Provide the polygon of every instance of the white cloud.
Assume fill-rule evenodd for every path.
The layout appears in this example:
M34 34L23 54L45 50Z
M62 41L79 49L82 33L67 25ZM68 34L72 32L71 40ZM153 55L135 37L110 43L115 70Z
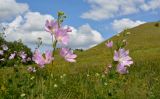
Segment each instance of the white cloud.
M36 31L43 30L45 22L47 19L55 19L50 15L42 15L38 12L29 12L24 16L24 20L26 20L24 24L23 23L23 27L25 30L29 30L32 31L32 30Z
M27 4L23 3L18 3L14 0L0 0L0 21L5 21L12 18L15 18L17 15L22 14L27 11L29 10L29 8Z
M120 32L127 28L131 28L139 25L144 23L146 22L138 20L134 21L133 20L126 18L125 18L118 20L114 20L112 24L111 24L114 31L119 32Z
M54 19L52 16L48 15L43 15L38 12L29 12L22 16L18 16L10 23L9 24L9 28L7 31L7 40L11 41L15 40L22 39L22 40L25 44L29 44L29 46L33 45L39 36L40 38L41 36L43 43L43 44L47 45L51 45L51 38L50 34L44 31L44 25L46 20L49 19ZM81 26L77 29L71 26L70 27L72 28L72 32L69 33L70 37L69 47L74 48L89 48L89 47L99 43L103 41L103 38L99 32L91 28L89 24L86 24Z
M146 11L150 10L154 10L158 8L160 8L160 0L151 0L146 3L142 5L141 4L141 9Z
M53 19L53 17L49 15L42 15L38 12L29 12L27 13L23 16L17 16L12 22L8 24L9 26L8 30L7 31L7 40L11 40L11 41L15 40L22 39L24 43L32 43L36 41L38 37L39 37L43 38L43 42L46 44L50 44L50 42L48 38L50 37L50 35L44 31L44 25L46 20L49 19Z
M72 28L72 32L69 34L71 39L70 38L69 46L75 48L88 48L94 46L92 45L96 45L104 40L104 39L101 34L97 31L91 28L92 27L88 24L85 24L81 26L77 29L76 30L73 26Z
M81 17L85 19L89 19L97 21L111 18L118 16L127 15L131 14L136 13L142 10L144 11L154 9L160 8L160 0L153 0L149 1L145 0L84 0L86 1L91 5L91 9L88 11L82 14Z

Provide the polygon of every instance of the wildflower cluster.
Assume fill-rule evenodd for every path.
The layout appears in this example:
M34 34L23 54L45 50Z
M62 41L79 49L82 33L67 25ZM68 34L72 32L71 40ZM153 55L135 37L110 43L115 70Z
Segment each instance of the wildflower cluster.
M116 71L121 74L126 74L130 71L128 71L128 67L133 64L133 60L132 59L129 55L129 50L125 50L125 45L126 47L127 43L125 39L121 39L123 40L119 40L114 44L116 45L114 50L113 47L114 49L113 45L114 45L113 41L108 41L106 44L106 45L111 51L111 53L113 57L112 64L109 64L105 69L104 73L107 74L111 69L112 71L112 68L116 67ZM129 35L130 32L127 32L127 34L125 30L124 33L122 36L125 37L128 35Z
M66 17L63 12L58 12L58 19L52 20L46 20L45 26L45 30L50 33L52 40L52 44L53 50L51 51L47 50L44 54L41 54L38 48L39 48L39 47L34 51L33 60L38 66L40 68L44 68L46 64L50 64L52 61L52 67L53 65L54 55L56 50L58 42L61 46L62 46L60 50L60 54L66 61L71 62L76 62L75 57L76 59L77 55L73 53L74 52L70 49L65 47L68 45L69 41L69 36L68 32L72 32L71 28L69 27L63 27L62 24L63 21ZM34 67L29 67L28 69L30 72L34 72L36 71Z
M5 44L4 44L0 46L0 62L3 63L9 61L15 60L14 66L15 65L17 65L21 63L26 63L32 61L30 56L28 55L27 54L25 51L18 51L20 52L16 51L11 51L11 49L9 49L9 47Z

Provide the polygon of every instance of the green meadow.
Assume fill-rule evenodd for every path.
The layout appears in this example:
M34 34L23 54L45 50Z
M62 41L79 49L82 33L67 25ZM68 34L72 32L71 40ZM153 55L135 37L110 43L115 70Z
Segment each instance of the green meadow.
M27 71L27 66L9 67L4 67L0 69L0 99L160 99L160 22L158 27L156 21L151 23L146 23L131 29L126 30L131 34L126 38L127 42L127 47L125 48L130 50L130 55L133 59L134 63L129 69L129 73L125 75L121 75L117 73L116 75L104 75L103 71L112 58L109 49L105 45L107 40L96 46L87 50L83 51L75 51L78 56L76 63L70 63L66 62L58 56L56 51L55 61L54 59L53 67L51 64L46 66L45 68L37 72L39 76L35 76L34 74L29 74ZM119 36L116 35L108 40L116 41L124 34L120 32Z

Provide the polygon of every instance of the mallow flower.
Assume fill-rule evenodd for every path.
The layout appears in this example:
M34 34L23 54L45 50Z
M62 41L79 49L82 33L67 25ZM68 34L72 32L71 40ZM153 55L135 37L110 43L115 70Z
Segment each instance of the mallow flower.
M27 60L26 59L22 59L21 62L26 63Z
M5 52L6 51L8 50L8 46L4 44L3 46L2 44L2 48Z
M31 73L37 72L36 71L35 67L29 66L27 70Z
M23 51L22 50L19 54L22 59L25 59L27 56L27 54Z
M17 54L14 53L10 55L9 58L10 60L15 58L15 55Z
M0 55L3 55L4 53L4 51L2 50L0 50Z
M38 64L40 68L43 68L45 64L49 64L53 59L52 54L52 52L48 51L45 52L45 57L43 57L43 55L37 50L36 50L33 56L33 61L37 64Z
M58 22L53 20L49 21L50 20L46 20L45 26L45 30L50 33L53 34L58 30Z
M117 67L117 72L121 74L125 74L129 73L129 70L128 72L127 67L121 64L118 64Z
M40 68L43 68L45 64L45 61L43 57L39 51L37 49L34 53L33 57L33 61L37 64L38 64Z
M113 41L108 41L106 44L106 45L108 48L112 48L113 46Z
M72 29L69 27L68 26L65 30L67 31L65 32L72 32Z
M29 57L28 56L27 61L31 61L31 58Z
M48 50L45 52L45 64L49 64L54 58L52 56L52 52Z
M75 57L76 59L77 55L72 53L74 52L67 48L61 48L60 53L61 56L64 57L65 60L69 62L76 62Z
M121 73L119 74L124 74L128 73L127 66L129 67L132 63L133 64L132 58L129 56L129 52L127 49L127 52L124 48L120 48L119 50L114 52L114 58L113 56L114 61L118 62L117 68L117 72Z
M69 40L69 36L67 32L67 30L63 29L59 29L55 34L55 36L56 40L63 44L63 45L67 45Z

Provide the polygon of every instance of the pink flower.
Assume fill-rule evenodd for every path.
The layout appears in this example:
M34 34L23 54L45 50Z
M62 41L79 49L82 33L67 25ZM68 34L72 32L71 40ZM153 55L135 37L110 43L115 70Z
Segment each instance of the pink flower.
M112 48L113 46L113 41L110 41L109 43L109 40L106 44L106 45L108 48Z
M24 59L27 57L27 53L26 55L24 51L22 51L19 53L21 58Z
M27 61L31 61L31 58L29 57L28 56Z
M56 40L60 42L65 45L67 45L69 41L69 35L67 34L67 30L63 29L59 29L56 33L55 36Z
M114 61L117 61L118 62L117 71L118 72L121 74L125 74L128 73L127 67L125 66L129 66L128 67L132 64L133 64L132 58L129 56L129 51L124 51L126 50L122 48L120 49L119 50L114 52L114 58L113 56Z
M129 70L128 72L127 67L120 63L117 65L117 72L121 74L125 74L129 73Z
M21 62L26 63L26 59L22 59Z
M65 30L67 31L65 32L72 32L72 29L69 27L68 26Z
M65 58L66 61L71 62L76 62L75 57L76 59L77 55L72 53L74 52L72 51L67 48L61 48L60 55Z
M52 52L51 51L47 51L45 52L45 56L46 60L45 58L45 63L48 64L53 60L55 59L52 57Z
M40 68L43 68L45 64L49 64L53 59L52 54L52 52L48 51L46 51L45 56L45 58L43 57L41 53L37 50L36 50L33 56L33 61L35 61L35 63L39 65Z
M43 57L39 51L37 50L36 50L33 56L33 61L37 64L38 64L40 68L43 68L45 64L45 61Z
M33 67L29 66L27 70L31 73L37 72L36 71L35 67Z
M3 55L4 53L4 51L2 50L0 50L0 55Z
M6 45L2 45L3 50L6 51L8 50L8 46Z
M58 29L58 22L56 21L50 20L52 21L46 20L45 27L45 29L46 31L52 33L50 34L54 34Z
M11 60L12 58L13 60L16 54L14 53L12 54L11 54L9 58Z

